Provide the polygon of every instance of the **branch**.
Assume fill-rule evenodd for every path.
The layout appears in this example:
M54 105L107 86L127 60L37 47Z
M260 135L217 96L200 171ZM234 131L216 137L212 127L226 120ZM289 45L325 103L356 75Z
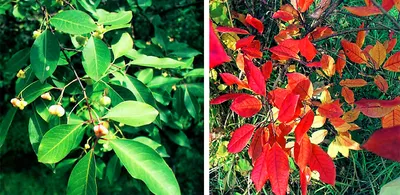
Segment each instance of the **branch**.
M372 28L373 27L369 28L360 28L348 30L337 33L324 37L311 41L314 43L328 39L334 37L350 33L355 32L371 30L389 30L386 28L382 28L378 27Z
M317 21L317 22L313 24L310 28L311 29L308 29L306 34L307 34L315 30L315 28L316 28L321 25L325 18L331 14L341 3L343 3L344 0L340 0L336 1L334 4L333 3L330 7Z
M397 30L400 30L400 25L393 16L392 16L379 4L374 0L371 0L372 3L385 15L390 19L397 28Z

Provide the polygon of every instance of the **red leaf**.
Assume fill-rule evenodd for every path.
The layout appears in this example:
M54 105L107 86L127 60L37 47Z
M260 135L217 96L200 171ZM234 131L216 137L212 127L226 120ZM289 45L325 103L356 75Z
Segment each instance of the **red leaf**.
M254 165L254 167L251 173L251 178L254 184L257 191L257 192L261 191L262 188L268 179L268 173L267 168L269 165L268 166L266 159L265 161L268 151L269 150L264 150L256 161Z
M383 66L384 69L395 72L400 72L400 52L398 52L389 57Z
M294 59L299 59L299 56L297 55L297 51L295 51L295 49L285 46L287 45L281 44L288 40L286 40L279 45L273 47L268 50L274 54L278 55L282 60L293 58Z
M295 19L294 18L292 14L285 11L279 10L273 14L272 18L277 19L279 19L285 22Z
M242 151L243 149L247 144L250 139L255 128L255 126L250 124L244 124L243 126L237 129L233 132L231 140L229 142L228 147L227 145L228 152L233 153L237 153Z
M261 71L264 77L265 81L268 81L272 72L273 66L272 61L268 61L263 65L261 67Z
M261 21L256 18L255 18L249 14L247 14L246 19L245 18L246 23L253 27L254 27L261 35L264 29L264 26Z
M343 116L343 111L340 104L339 105L339 100L336 100L336 101L329 103L321 104L318 109L317 111L323 116L327 118L336 118L341 116L342 114Z
M262 56L262 52L255 48L249 47L245 47L243 48L242 49L243 53L247 55L248 56L255 58L261 58Z
M253 36L249 36L241 39L236 42L236 49L242 48L247 46L250 45L253 40L254 40L255 36L251 35Z
M362 16L360 17L382 14L382 12L375 6L368 6L356 7L352 7L342 6L351 13L357 16Z
M225 84L227 84L229 86L234 85L232 84L242 85L242 81L234 75L229 73L221 73L218 75L220 75Z
M304 171L300 171L300 180L302 195L306 195L307 193L307 187L308 183L311 179L311 170L308 168L310 167L306 167Z
M287 73L288 81L287 89L291 90L292 92L300 95L300 99L302 100L311 98L313 93L313 87L311 82L305 75L298 73L289 73L288 75Z
M247 95L243 93L227 93L229 94L225 94L211 100L210 103L211 105L215 105L220 104L224 102L229 100L233 100L242 95Z
M392 0L382 0L382 7L387 11L389 11L394 5L394 1Z
M242 117L250 117L254 115L260 111L262 106L262 104L260 100L251 95L245 94L234 99L233 103L231 104L230 109Z
M278 120L282 122L288 122L292 120L295 116L297 106L299 99L300 96L296 94L292 93L291 93L287 95L283 102L281 107L280 108L278 116Z
M304 38L300 40L299 44L300 54L304 57L305 57L307 61L312 61L316 55L317 53L317 51L313 44L310 41L308 37L309 36L305 36Z
M397 39L393 38L395 39L391 39L384 42L384 45L386 49L386 53L388 54L392 51L395 46L397 42ZM400 3L399 4L400 6Z
M263 96L266 96L266 89L265 80L263 75L259 68L256 67L251 60L245 59L245 66L244 68L248 82L249 87L256 93Z
M314 119L314 112L311 110L309 110L304 116L296 127L295 130L295 135L296 143L300 144L303 138L303 137L306 133L311 127L313 123Z
M222 45L216 34L212 25L212 21L210 19L210 29L209 34L210 38L209 42L210 46L210 56L209 60L210 66L209 64L210 69L214 68L219 65L220 65L225 62L229 62L230 60L229 56L226 53L223 46Z
M263 144L262 146L262 141L261 137L263 133L263 129L265 128L258 128L254 134L250 145L249 148L248 152L249 156L252 160L252 164L254 165L257 159L258 159L262 152Z
M279 88L277 88L269 92L269 94L271 97L273 103L277 108L281 109L283 103L288 94L292 93L291 92L290 90Z
M400 143L400 126L393 126L395 127L380 129L374 132L368 140L362 147L369 151L374 153L382 157L392 160L400 162L400 150L396 149L399 147Z
M350 88L351 87L362 87L368 84L364 79L344 79L346 80L341 80L339 83L340 85L344 87L345 86Z
M362 99L354 103L357 107L358 111L359 110L365 115L372 118L379 118L384 116L388 114L398 105L400 105L400 97L398 97L392 100L374 100Z
M298 6L302 9L299 11L303 12L307 11L310 6L314 1L315 0L300 0Z
M215 29L219 32L226 33L246 34L248 34L250 33L246 30L238 28L232 27L228 27L220 26Z
M331 28L325 26L323 27L317 27L314 31L310 33L311 35L310 37L314 40L322 38L334 34L334 33Z
M317 145L313 144L312 145L312 153L309 165L311 170L315 170L319 172L320 176L320 180L333 186L335 184L336 172L335 166L330 156Z
M288 185L289 173L289 166L288 157L287 155L281 147L276 143L274 143L274 144L269 151L266 157L267 167L267 169L272 189L273 192L277 195L285 195L287 190Z
M322 65L321 62L310 62L312 63L307 63L306 66L312 68L310 67L315 67L319 68L323 66Z
M336 61L336 72L339 73L340 77L342 77L342 73L344 68L346 64L346 57L343 50L340 50L338 56L337 60Z
M294 150L294 152L295 160L300 169L300 171L304 171L304 170L310 161L311 157L312 151L311 143L308 136L306 134L301 141L302 142L295 143Z
M352 43L344 39L342 41L341 39L341 44L347 57L349 58L349 60L355 63L361 63L359 64L366 63L366 61L367 61L365 56L362 52L359 46L354 43Z

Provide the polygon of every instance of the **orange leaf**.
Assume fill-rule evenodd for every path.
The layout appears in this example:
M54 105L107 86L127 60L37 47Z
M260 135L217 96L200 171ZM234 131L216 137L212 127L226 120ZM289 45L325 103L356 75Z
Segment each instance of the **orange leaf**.
M288 82L287 89L291 90L292 92L300 95L300 99L302 100L311 98L313 93L313 87L311 82L305 75L298 73L289 73L288 75L287 73Z
M268 172L267 168L269 165L268 166L266 159L265 161L268 151L269 150L266 150L261 153L261 155L257 159L254 164L254 167L251 173L251 178L254 184L257 191L257 192L261 191L262 188L267 181L268 179Z
M372 6L354 7L352 7L342 6L351 13L357 16L362 16L360 17L382 14L378 7Z
M258 128L254 134L250 145L248 151L249 156L252 160L252 164L254 165L257 159L258 159L262 152L262 148L263 146L261 140L262 140L261 137L263 133L263 128Z
M388 84L386 80L380 75L376 75L378 76L375 76L374 81L377 86L379 89L381 91L385 93L387 92L388 88Z
M384 69L395 72L400 72L400 52L396 52L396 53L389 57L385 64L383 66Z
M314 1L315 0L300 0L298 6L302 9L299 11L303 12L307 11L310 6Z
M353 104L355 100L354 98L354 94L353 91L348 88L349 87L344 86L342 89L341 93L345 100L348 104Z
M338 56L337 60L336 61L336 72L338 72L340 76L341 77L342 77L342 73L344 68L346 64L346 58L345 54L343 50L340 50Z
M214 31L214 29L212 25L212 21L210 20L209 24L210 24L209 36L210 38L209 42L210 46L209 46L210 51L209 64L210 69L214 68L219 65L220 65L225 62L229 62L230 60L229 56L226 53L219 39Z
M295 116L297 106L299 99L300 96L296 94L291 93L289 94L288 94L283 102L281 107L279 111L278 120L282 122L288 122L292 120Z
M313 40L314 40L326 37L326 36L330 36L330 35L334 34L334 33L331 28L325 26L323 27L317 27L314 31L310 33Z
M387 11L389 11L394 5L394 0L382 0L382 7Z
M245 67L244 68L248 82L248 86L256 93L263 96L266 96L266 88L265 81L264 77L259 68L256 67L251 60L245 59L244 58L245 63Z
M342 41L341 39L341 44L347 57L349 58L349 60L355 63L361 63L359 64L366 63L366 61L367 61L365 56L362 52L359 46L344 39Z
M241 87L244 88L248 88L247 84L242 81L234 75L229 73L221 73L219 74L226 85L230 86L234 84L236 84Z
M261 67L261 71L263 75L265 80L268 81L272 72L273 66L272 61L268 61L263 65Z
M389 128L391 127L400 125L400 106L396 106L395 109L388 114L383 117L382 118L382 127L385 128Z
M384 45L386 49L386 52L387 54L391 52L395 46L397 42L397 39L393 38L395 39L391 39L384 42Z
M296 127L294 133L295 131L295 135L296 143L300 144L303 138L306 133L311 127L312 123L313 125L314 116L314 112L311 110L309 110L300 121Z
M347 123L354 122L359 117L360 111L356 109L348 111L345 113L344 114L342 118L344 121L349 122Z
M292 14L285 11L279 10L273 14L272 18L277 19L279 19L285 22L287 22L294 19L293 15Z
M357 105L357 109L358 109L365 115L369 117L375 118L379 118L384 116L391 112L396 106L400 105L400 97L398 97L392 100L374 100L362 99L354 103Z
M300 171L300 182L302 195L306 195L307 193L307 186L309 181L310 183L311 177L311 171L309 167L306 167L304 171Z
M256 18L255 18L249 14L247 14L245 21L248 24L256 29L257 29L257 30L261 35L264 29L264 26L262 22Z
M392 160L400 162L400 153L398 149L397 149L400 144L400 126L395 126L393 127L380 129L374 132L368 140L362 147L369 151L374 153L382 157Z
M312 153L309 165L311 170L315 170L319 172L320 177L321 181L322 181L329 184L333 186L335 184L336 172L335 166L332 160L329 155L318 146L319 145L312 144Z
M242 71L244 71L244 58L243 54L239 51L236 59L236 64L238 68Z
M342 86L353 87L362 87L368 84L367 83L364 79L344 79L346 80L341 80L339 84Z
M287 187L288 187L289 171L289 164L288 157L284 150L280 147L278 143L274 143L273 145L267 154L266 159L267 165L267 170L273 193L277 195L286 195Z
M242 151L243 149L247 144L250 139L255 128L255 126L250 124L244 124L244 125L237 129L233 132L231 140L229 142L228 147L227 145L228 152L233 153L237 153Z
M321 63L322 69L326 75L330 77L334 75L335 73L335 67L334 60L331 56L324 54L321 59Z
M246 94L244 94L234 99L233 103L231 104L230 109L242 117L250 117L254 115L260 111L262 106L262 105L261 101L253 96Z
M359 31L357 34L356 45L361 48L363 46L365 39L366 35L366 31ZM362 29L364 28L364 21L360 26L359 28Z
M304 135L303 139L300 141L295 143L294 149L294 153L295 161L299 167L302 172L306 167L310 160L311 156L311 143L309 138L308 135Z
M339 100L337 100L335 101L330 103L322 104L319 107L317 111L319 112L321 116L323 116L327 118L332 118L341 117L339 116L343 115L343 111L340 104L339 105Z
M305 38L300 39L299 43L299 47L300 53L303 57L305 57L307 61L312 61L316 55L317 53L317 51L313 44L310 41L308 37L308 36L303 37Z
M368 52L373 60L374 65L375 69L380 69L378 68L382 65L386 58L386 50L383 44L382 44L378 41L377 41L374 47Z

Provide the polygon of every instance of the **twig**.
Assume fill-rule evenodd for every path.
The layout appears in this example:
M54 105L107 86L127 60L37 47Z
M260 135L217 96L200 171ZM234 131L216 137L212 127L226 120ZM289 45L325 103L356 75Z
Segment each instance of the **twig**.
M334 37L350 33L355 32L371 30L388 30L387 28L377 27L373 27L369 28L360 28L348 30L337 33L321 38L311 41L314 43L328 39Z
M341 3L343 3L344 0L340 0L336 1L334 4L333 3L330 7L317 21L318 22L316 22L308 29L306 34L307 34L315 30L315 28L316 28L321 25L325 18L331 14Z
M397 28L399 31L400 29L400 25L393 16L392 16L379 4L374 0L371 0L372 3L385 15L392 21Z

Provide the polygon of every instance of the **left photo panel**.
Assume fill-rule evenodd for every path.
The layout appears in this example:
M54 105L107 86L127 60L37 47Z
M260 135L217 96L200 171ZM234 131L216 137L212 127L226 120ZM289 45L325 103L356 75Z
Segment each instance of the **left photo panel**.
M55 0L16 1L6 0L0 4L0 43L0 147L0 194L155 194L159 195L204 194L204 32L204 2L196 0L121 0L117 1L97 0Z

